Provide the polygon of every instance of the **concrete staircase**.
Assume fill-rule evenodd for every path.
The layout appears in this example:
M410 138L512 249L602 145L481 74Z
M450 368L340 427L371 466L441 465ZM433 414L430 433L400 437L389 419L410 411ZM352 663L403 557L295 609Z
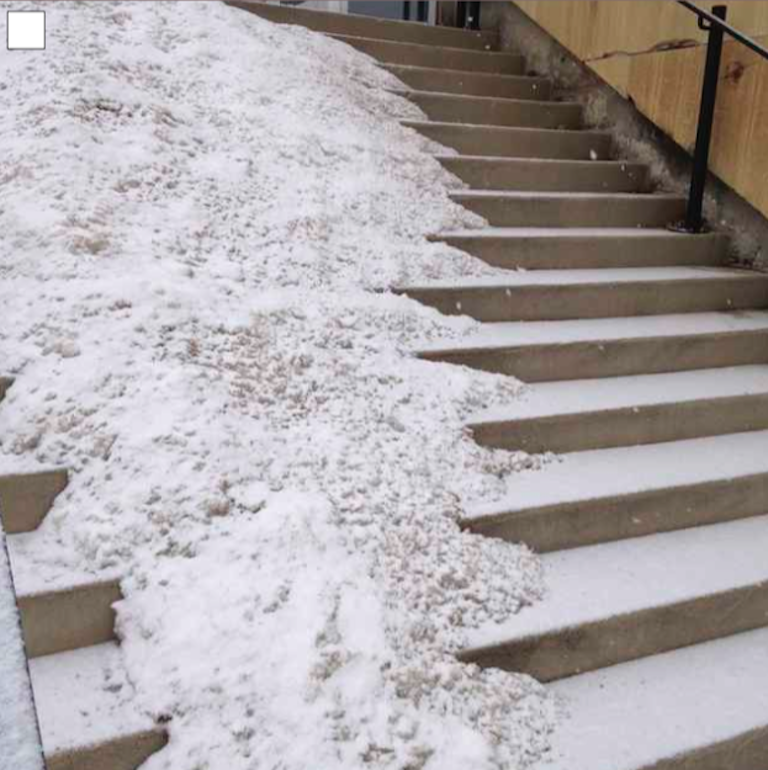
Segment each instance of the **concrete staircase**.
M453 199L488 219L489 228L437 234L433 236L509 272L505 277L401 287L401 292L448 314L467 314L485 323L475 338L419 352L425 359L513 375L533 384L524 397L506 407L476 415L470 426L477 441L487 446L564 454L558 463L512 478L510 498L495 505L470 507L462 525L477 534L525 542L543 553L551 590L549 598L498 627L479 630L462 657L477 664L530 673L563 697L571 714L556 735L548 767L563 770L762 770L768 766L768 315L768 276L726 267L727 242L720 234L684 235L664 229L683 214L682 198L653 191L646 166L614 158L609 134L584 128L581 106L552 100L552 83L527 74L522 57L497 52L491 35L236 2L238 6L275 21L301 24L331 35L375 57L404 83L402 93L422 108L428 119L403 124L458 152L437 159L470 187L455 192Z
M132 687L123 670L119 646L115 640L113 604L121 599L119 580L115 578L98 580L88 577L50 583L38 580L34 570L25 565L23 553L34 547L35 531L43 521L57 496L67 486L68 474L63 468L32 473L0 475L0 512L10 554L25 645L47 768L55 770L135 770L152 754L165 745L168 735L133 704ZM5 395L12 381L0 378L0 400Z

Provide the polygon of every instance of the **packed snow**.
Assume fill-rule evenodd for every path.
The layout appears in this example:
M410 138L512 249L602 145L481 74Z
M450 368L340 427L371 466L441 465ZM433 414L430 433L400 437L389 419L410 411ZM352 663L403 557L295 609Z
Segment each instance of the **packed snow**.
M453 770L529 767L545 752L557 712L549 695L531 678L459 663L453 655L472 628L508 618L542 594L541 564L527 549L461 532L457 523L464 500L492 500L506 492L506 476L538 461L525 455L477 447L463 427L469 413L515 399L521 385L510 378L417 360L411 350L478 330L468 318L448 318L388 289L408 282L497 275L493 268L424 236L439 230L476 228L485 224L447 197L459 184L429 154L438 148L397 121L424 117L413 104L386 89L400 84L365 55L303 28L274 25L237 9L214 3L47 3L47 50L0 53L0 228L0 362L17 380L0 407L0 468L65 465L72 480L39 531L21 540L13 552L19 570L43 582L64 581L69 573L122 574L125 599L118 606L118 630L127 671L143 711L167 724L171 743L146 764L147 770L278 768ZM3 10L44 6L3 2Z

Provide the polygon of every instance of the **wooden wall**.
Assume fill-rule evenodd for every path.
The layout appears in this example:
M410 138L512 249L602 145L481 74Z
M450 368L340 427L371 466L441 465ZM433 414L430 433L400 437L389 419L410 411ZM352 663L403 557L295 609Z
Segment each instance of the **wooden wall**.
M631 97L638 108L683 147L690 150L694 143L705 51L706 33L698 29L695 16L670 0L514 0L517 6L623 95ZM722 179L768 217L768 62L736 42L726 38L722 62L710 167ZM768 47L768 0L729 0L727 21ZM701 8L711 8L712 3L701 3Z

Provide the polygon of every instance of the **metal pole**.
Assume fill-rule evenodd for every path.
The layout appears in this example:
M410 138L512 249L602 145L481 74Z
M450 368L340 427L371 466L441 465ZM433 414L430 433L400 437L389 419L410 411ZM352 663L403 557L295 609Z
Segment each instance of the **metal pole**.
M690 188L684 230L694 233L701 232L703 224L703 198L706 181L716 98L723 39L723 30L714 23L706 24L699 18L699 27L709 31L706 60L703 82ZM727 12L726 6L720 5L712 8L713 15L724 20Z

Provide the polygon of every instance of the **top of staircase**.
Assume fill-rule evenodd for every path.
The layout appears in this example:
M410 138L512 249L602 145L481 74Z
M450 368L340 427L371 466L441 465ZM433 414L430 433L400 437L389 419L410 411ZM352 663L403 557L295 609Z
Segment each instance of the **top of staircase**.
M351 14L343 14L285 6L271 5L255 0L226 0L227 4L246 10L270 21L278 23L298 24L319 32L396 41L400 42L463 48L482 51L495 49L497 38L495 33L474 31L445 27L430 26L423 23L383 19Z

